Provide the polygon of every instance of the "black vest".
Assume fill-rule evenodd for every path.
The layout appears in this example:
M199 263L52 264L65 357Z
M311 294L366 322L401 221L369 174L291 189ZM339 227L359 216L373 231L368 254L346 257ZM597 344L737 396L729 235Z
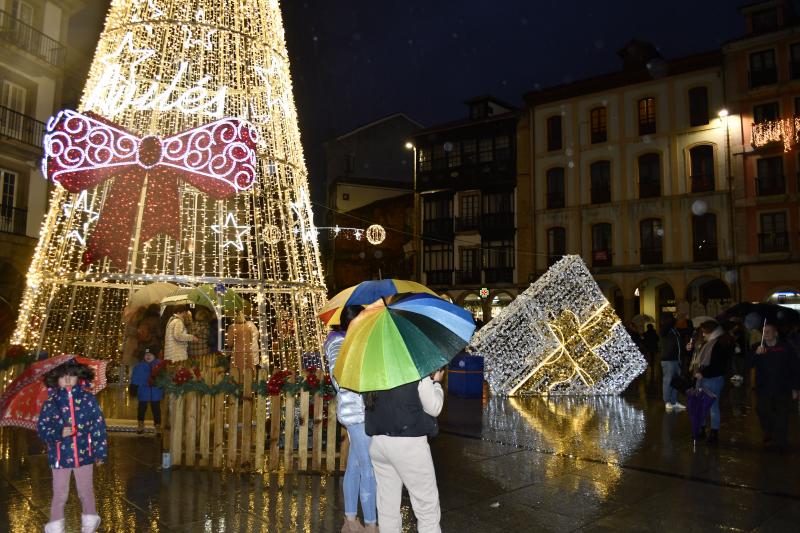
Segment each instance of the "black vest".
M412 437L425 436L434 437L438 432L438 426L436 418L424 412L418 392L418 380L389 390L375 392L374 406L365 408L365 433L370 436L381 435L405 437Z

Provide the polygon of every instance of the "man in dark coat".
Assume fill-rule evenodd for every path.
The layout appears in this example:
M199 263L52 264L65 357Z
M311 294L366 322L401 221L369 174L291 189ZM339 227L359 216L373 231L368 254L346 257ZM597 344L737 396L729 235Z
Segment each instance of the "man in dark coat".
M788 344L779 339L777 328L771 324L765 324L763 331L763 342L751 348L751 364L755 368L756 378L757 411L763 434L764 444L773 443L780 448L787 446L788 421L793 399L797 399L800 386L800 374L797 356Z

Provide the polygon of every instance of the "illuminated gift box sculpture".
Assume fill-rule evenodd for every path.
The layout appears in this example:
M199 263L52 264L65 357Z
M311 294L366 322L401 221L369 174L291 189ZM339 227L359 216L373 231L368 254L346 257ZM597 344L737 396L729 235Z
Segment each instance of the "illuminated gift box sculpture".
M467 351L485 356L488 383L495 393L506 395L539 394L614 394L622 392L632 380L646 369L646 360L629 336L580 257L565 256L483 328L473 336Z
M47 125L43 171L55 185L30 270L13 342L57 352L83 352L94 357L116 358L122 343L123 311L132 292L156 280L186 287L213 283L219 291L234 290L242 307L261 330L261 362L280 368L298 368L301 353L318 352L323 331L314 315L326 296L309 199L307 178L293 98L280 9L277 0L113 0L78 110L59 112ZM217 304L216 315L235 312Z

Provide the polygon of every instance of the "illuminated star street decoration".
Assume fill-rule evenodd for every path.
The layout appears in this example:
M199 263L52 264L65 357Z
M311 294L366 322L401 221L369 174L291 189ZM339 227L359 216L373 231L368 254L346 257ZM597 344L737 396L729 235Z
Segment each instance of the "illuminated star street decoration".
M623 391L646 367L646 361L623 327L618 317L579 256L565 256L483 328L475 334L467 350L485 357L488 382L494 392L509 396L531 394L572 395L616 394Z
M216 233L222 235L224 239L228 229L233 228L235 235L235 240L224 240L223 248L230 246L232 246L239 251L244 251L244 244L242 238L244 236L250 231L250 225L239 225L236 220L234 214L229 212L226 216L224 224L221 226L217 224L211 225L212 230Z
M67 238L75 238L82 245L86 246L86 236L89 225L97 221L100 212L92 211L89 205L87 197L87 191L85 190L80 192L74 203L67 203L62 206L66 217L71 217L73 210L86 212L89 216L83 223L83 234L76 229L72 229L67 235Z

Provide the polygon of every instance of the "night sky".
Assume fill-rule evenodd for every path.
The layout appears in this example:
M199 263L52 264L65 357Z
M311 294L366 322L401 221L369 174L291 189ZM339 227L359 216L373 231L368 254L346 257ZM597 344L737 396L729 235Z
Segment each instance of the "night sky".
M753 0L677 0L646 2L637 0L413 0L396 2L381 0L283 0L283 9L300 125L312 182L317 193L324 178L323 141L336 135L395 112L403 112L426 126L465 117L464 99L488 93L520 106L525 92L622 68L616 51L632 38L653 42L667 59L720 47L725 42L744 34L744 20L736 8ZM109 0L90 0L90 9L73 23L74 46L92 54Z

